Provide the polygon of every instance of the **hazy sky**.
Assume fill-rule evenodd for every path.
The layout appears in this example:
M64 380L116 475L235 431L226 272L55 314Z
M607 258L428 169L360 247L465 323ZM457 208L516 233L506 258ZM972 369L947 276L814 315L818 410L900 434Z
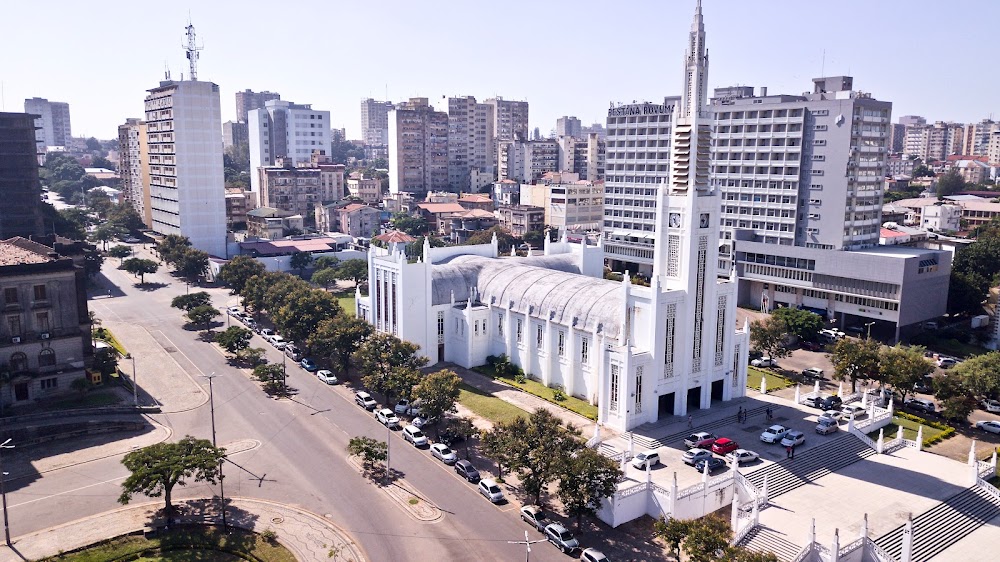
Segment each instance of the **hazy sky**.
M586 124L604 121L609 101L653 100L680 93L682 57L694 6L694 0L507 0L499 2L455 1L344 0L263 2L258 0L155 3L113 0L31 2L27 0L3 0L0 11L7 25L0 37L0 81L3 85L3 111L23 111L23 99L36 96L70 103L73 135L112 138L127 117L142 117L144 91L159 84L167 63L175 80L189 73L181 46L189 10L203 48L198 78L220 84L223 121L235 117L234 92L245 89L278 91L284 99L331 111L333 124L347 127L349 138L360 138L359 101L366 96L397 101L410 97L470 95L483 99L497 95L530 101L530 125L548 133L560 115L576 115ZM1000 20L1000 0L839 0L832 2L793 0L704 0L711 88L732 85L768 86L770 94L810 91L812 77L851 74L856 88L893 103L893 117L915 113L931 120L977 121L997 110L1000 79L990 60L993 22Z

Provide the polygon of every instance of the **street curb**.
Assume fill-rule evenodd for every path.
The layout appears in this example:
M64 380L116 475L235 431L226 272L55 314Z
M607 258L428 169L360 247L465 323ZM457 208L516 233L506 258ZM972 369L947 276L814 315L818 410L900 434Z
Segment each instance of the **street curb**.
M395 485L384 486L365 477L367 483L375 486L385 493L395 503L414 519L420 522L427 523L434 523L443 519L444 515L440 509L418 494L406 491L406 494L410 496L415 497L424 502L431 510L432 516L421 515L409 501L396 494L391 488L405 491L401 486ZM354 456L348 456L346 459L348 463L356 469L363 478L363 467L359 464Z

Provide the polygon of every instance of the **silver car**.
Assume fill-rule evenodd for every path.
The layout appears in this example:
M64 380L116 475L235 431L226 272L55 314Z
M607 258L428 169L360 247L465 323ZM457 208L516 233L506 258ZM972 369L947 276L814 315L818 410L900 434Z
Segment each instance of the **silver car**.
M494 479L482 479L479 484L478 489L481 494L495 504L504 501L504 496L502 490Z
M431 455L437 458L447 465L451 465L457 462L457 456L453 450L452 450L446 445L442 443L436 443L430 446Z
M545 528L544 533L548 541L565 553L571 553L579 547L579 542L570 531L560 524L556 523L552 523Z

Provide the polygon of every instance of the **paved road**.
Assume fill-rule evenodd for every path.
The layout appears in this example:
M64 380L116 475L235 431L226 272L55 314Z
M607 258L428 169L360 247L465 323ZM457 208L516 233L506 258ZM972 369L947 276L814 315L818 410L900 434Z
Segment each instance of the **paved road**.
M147 283L164 283L152 290L135 288L132 276L116 270L117 260L109 260L104 269L115 296L108 297L106 283L90 303L99 317L140 324L163 334L178 350L171 353L187 373L177 384L208 386L198 374L213 372L223 375L214 380L217 438L220 444L251 438L262 442L259 448L236 455L232 460L262 478L263 482L227 464L226 493L292 503L330 518L362 545L370 560L509 560L523 557L524 548L506 541L524 539L524 528L516 517L516 505L493 506L443 464L391 435L392 466L405 474L406 481L446 514L438 523L418 523L376 487L367 483L345 459L346 443L351 436L367 435L384 439L387 430L354 404L345 387L328 387L289 362L289 384L299 391L293 400L273 401L242 373L229 366L215 347L197 340L197 333L183 329L180 311L169 308L169 301L186 289L164 272L146 276ZM43 474L41 478L11 483L9 494L12 530L15 536L114 508L125 471L117 456ZM153 416L156 421L171 428L176 439L186 434L211 438L208 404L189 411ZM565 560L564 556L546 544L532 550L534 560ZM192 485L174 492L178 498L213 493L206 485ZM226 307L235 299L222 290L210 290L217 306ZM268 348L269 360L280 362L280 354L259 340L253 344ZM156 372L139 372L140 388L144 377L157 376Z

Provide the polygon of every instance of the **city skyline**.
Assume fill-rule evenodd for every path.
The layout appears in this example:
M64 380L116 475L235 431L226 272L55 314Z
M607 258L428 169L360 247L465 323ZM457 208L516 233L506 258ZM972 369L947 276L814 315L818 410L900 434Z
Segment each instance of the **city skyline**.
M361 139L358 102L365 97L401 102L411 97L476 96L528 101L531 106L530 130L538 127L546 135L563 115L576 116L586 125L603 122L609 102L652 101L681 92L674 62L681 52L674 41L687 33L686 14L694 4L687 0L667 7L642 0L618 6L612 13L596 2L538 4L516 1L489 16L493 29L521 30L496 41L467 23L468 13L390 2L376 14L366 5L337 6L314 2L297 2L285 7L286 18L252 18L252 14L266 12L266 3L248 1L239 12L220 4L194 6L189 15L203 47L198 78L220 84L224 120L235 119L235 93L245 89L279 91L285 97L331 112L333 127L346 127L349 139ZM863 20L839 17L790 0L775 0L764 3L725 3L707 0L704 11L717 30L709 47L716 52L710 88L740 85L768 87L770 93L802 94L817 76L853 75L862 89L893 103L893 119L913 113L934 120L976 122L995 111L984 92L995 91L1000 79L987 72L971 73L954 66L971 65L970 59L946 59L937 45L970 43L972 35L954 27L931 28L935 42L914 40L912 31L926 24L926 14L941 8L929 1L906 3L867 3L851 0L840 5L840 13L863 14ZM5 52L17 52L16 45L33 44L30 57L6 57L0 64L4 111L23 111L23 99L39 96L72 105L74 134L111 139L125 118L141 116L143 96L163 78L166 63L174 80L189 73L181 46L189 12L184 7L147 22L148 10L140 5L110 0L95 6L59 2L46 16L47 35L64 38L50 44L33 40L34 27L17 27L4 37ZM104 35L121 43L144 46L116 51L105 71L66 54L64 46ZM977 13L984 22L1000 17L1000 4L968 0L949 4L955 13ZM273 42L254 41L255 33L292 37L298 41L293 52L314 53L306 58L267 50ZM550 28L571 30L575 56L566 57L562 49L566 34L548 40ZM12 21L37 17L26 4L4 7ZM949 80L928 80L929 69L964 76L960 86ZM616 18L634 25L631 30L613 24ZM324 21L339 21L333 36ZM317 59L315 52L329 52L329 61ZM386 12L396 16L382 20L371 19ZM419 29L419 38L406 41ZM552 84L565 84L569 93Z

